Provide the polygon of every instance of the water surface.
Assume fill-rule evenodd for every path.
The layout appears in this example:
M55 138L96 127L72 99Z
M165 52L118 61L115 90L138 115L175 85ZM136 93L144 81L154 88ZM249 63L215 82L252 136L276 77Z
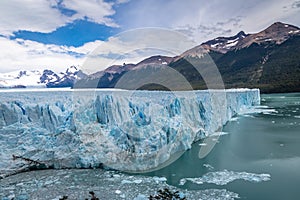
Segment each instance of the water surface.
M194 144L192 149L188 151L179 159L171 165L148 175L166 176L169 184L182 188L195 190L215 188L224 189L237 193L241 199L290 199L299 199L300 195L299 185L300 181L300 93L292 93L288 94L278 94L262 95L262 100L261 105L269 107L261 109L263 113L248 114L243 116L237 116L237 120L229 121L222 131L228 133L219 137L219 141L209 155L203 159L198 158L199 149L202 141ZM179 185L180 179L188 177L201 177L207 173L212 172L224 172L224 170L236 172L245 172L259 174L270 174L270 181L253 182L240 179L231 182L224 185L218 185L210 183L196 184L191 182L187 182L183 185ZM218 177L221 179L227 177ZM276 112L268 112L273 110Z

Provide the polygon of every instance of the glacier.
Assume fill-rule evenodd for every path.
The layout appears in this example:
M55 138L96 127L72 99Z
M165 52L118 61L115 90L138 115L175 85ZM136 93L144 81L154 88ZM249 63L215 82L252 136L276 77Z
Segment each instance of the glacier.
M225 123L237 114L242 113L260 104L260 93L258 89L238 89L191 91L134 91L107 89L60 89L54 90L46 89L28 90L0 90L0 174L4 175L27 167L35 161L42 163L47 167L58 168L96 168L104 165L118 170L132 172L147 172L165 166L177 158L185 151L191 148L192 143L220 131Z

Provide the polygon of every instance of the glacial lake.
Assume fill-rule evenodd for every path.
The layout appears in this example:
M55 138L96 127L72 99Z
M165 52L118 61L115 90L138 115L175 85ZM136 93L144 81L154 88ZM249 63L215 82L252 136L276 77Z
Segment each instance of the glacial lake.
M267 199L278 200L286 199L290 200L299 199L300 195L299 185L300 181L300 93L292 93L288 94L270 94L261 96L261 107L256 112L237 116L225 125L222 131L223 135L211 139L219 140L211 152L205 158L199 159L198 154L200 148L206 144L200 141L195 144L177 160L170 165L157 171L145 174L129 174L117 172L108 172L104 170L49 170L28 172L19 174L0 180L0 198L5 197L20 199L58 199L64 195L68 195L72 199L83 199L88 197L88 191L94 191L99 199L145 199L159 189L166 187L180 191L186 195L187 199L235 199L238 195L239 199L258 200L263 200ZM186 179L191 178L194 182Z
M227 123L223 130L226 134L219 137L218 142L208 156L203 159L198 159L198 154L201 143L201 141L193 145L192 149L188 151L180 158L170 166L148 175L165 176L169 184L182 188L192 190L200 190L213 188L224 189L237 193L241 199L262 200L268 199L277 200L287 199L291 200L300 198L300 193L299 187L300 181L300 93L290 93L288 94L270 94L261 96L261 105L269 108L263 108L263 113L259 113L242 116L237 116L237 118ZM211 172L225 170L239 172L246 172L258 174L266 173L270 175L270 180L256 183L243 180L237 180L221 186L207 183L199 184L188 182L182 186L178 184L181 179L187 177L201 177L205 174Z

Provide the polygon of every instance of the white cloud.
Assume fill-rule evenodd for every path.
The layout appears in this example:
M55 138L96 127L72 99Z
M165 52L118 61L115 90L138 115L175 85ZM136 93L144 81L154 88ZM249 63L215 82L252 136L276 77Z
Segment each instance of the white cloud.
M294 25L299 26L300 24L300 18L295 18L295 14L299 14L299 10L290 8L288 9L283 9L287 6L289 7L293 4L294 0L287 0L283 1L279 0L270 0L266 1L263 1L248 9L247 14L243 20L243 27L246 31L251 33L260 31L275 22L280 21L284 22L285 23L291 23Z
M72 10L76 12L74 15L70 16L65 15L60 12L57 8L57 0L8 0L0 0L0 34L5 35L11 35L14 31L23 30L31 31L36 32L45 32L43 33L51 32L64 25L78 19L86 19L100 24L104 24L108 26L117 26L110 17L116 12L113 9L113 3L108 3L103 0L86 0L82 1L74 0L64 0L61 5L66 9Z
M116 12L112 9L113 3L108 3L103 1L95 0L86 0L82 1L74 0L64 0L63 3L66 8L73 10L77 12L76 14L71 17L74 19L82 19L86 17L88 20L101 24L105 24L109 26L119 26L113 22L111 18L107 18L115 13Z
M97 47L88 57L82 65L82 69L86 72L91 73L105 69L109 66L117 64L119 65L125 63L135 63L139 62L148 57L156 55L173 56L179 55L188 49L197 45L194 42L184 35L178 32L166 29L154 28L144 28L142 29L136 29L124 32L115 36L110 38L107 42L104 42Z
M300 25L298 0L268 0L264 1L256 0L250 1L226 0L222 1L214 0L209 1L201 0L175 0L171 1L159 0L139 0L131 3L129 9L119 9L121 13L121 24L124 29L144 27L163 27L179 30L194 39L198 44L214 37L232 35L241 30L248 32L257 32L276 21L280 21ZM32 41L19 39L15 40L10 40L4 37L0 37L0 57L1 65L0 72L24 69L42 69L47 68L60 71L71 65L81 65L89 72L101 70L113 64L119 64L131 62L137 62L148 56L153 55L153 51L140 51L151 46L157 48L161 47L165 55L174 55L174 52L180 53L194 46L191 42L178 47L180 39L166 37L157 33L147 34L140 30L134 34L124 34L120 37L110 38L108 42L98 41L90 42L78 47L72 47L53 45L47 45ZM114 5L128 2L128 0L118 0L114 3L101 0L65 0L59 5L67 9L75 11L71 17L63 14L56 8L59 0L16 0L0 1L0 35L11 35L14 31L23 30L43 32L50 32L77 19L85 19L109 26L119 26L110 17L115 14ZM102 55L102 60L90 58L85 62L86 56L97 48L96 53Z
M116 2L117 4L121 4L129 2L131 0L117 0Z
M0 44L1 48L0 53L0 57L1 63L0 72L8 72L18 70L41 69L51 69L58 72L63 71L68 67L72 65L81 65L84 61L86 53L87 54L94 50L102 41L98 41L87 43L80 47L71 47L52 45L47 45L40 43L28 40L19 39L15 40L10 40L4 37L0 37ZM79 54L83 56L77 57L71 54Z
M0 37L0 55L1 65L0 72L7 72L19 70L40 69L51 69L58 72L63 71L68 67L72 65L80 66L86 73L93 73L104 69L114 64L133 63L137 63L150 56L159 55L173 56L178 55L187 49L197 45L180 33L165 29L149 28L128 31L111 38L107 41L96 41L87 43L79 47L72 47L49 44L43 44L38 42L22 39L10 40L4 37Z
M295 16L299 16L299 10L296 5L299 0L263 0L265 1L257 0L246 1L234 0L212 0L208 1L204 0L174 0L170 1L160 0L140 0L132 2L131 9L126 10L123 17L126 17L123 27L128 27L133 28L149 26L152 27L167 27L182 31L195 39L196 42L200 43L219 36L230 36L237 33L242 30L249 32L257 32L277 21L290 22L300 26L300 17L296 18ZM232 19L238 19L238 22L232 21ZM284 5L287 9L284 11Z

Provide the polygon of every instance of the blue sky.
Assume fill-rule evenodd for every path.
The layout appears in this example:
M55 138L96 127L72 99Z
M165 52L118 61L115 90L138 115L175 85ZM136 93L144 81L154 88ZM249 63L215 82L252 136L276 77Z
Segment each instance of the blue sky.
M249 33L260 31L276 21L280 21L300 26L300 0L254 0L250 1L238 0L161 0L84 0L1 0L0 5L0 57L1 65L0 72L28 69L42 69L47 68L60 71L71 65L81 66L85 60L86 56L99 46L103 45L103 52L107 51L107 55L114 54L106 41L112 41L116 34L133 29L147 27L158 27L178 31L192 39L198 44L218 36L231 36L242 30ZM137 58L142 59L144 55L137 55ZM101 65L101 69L106 67Z

